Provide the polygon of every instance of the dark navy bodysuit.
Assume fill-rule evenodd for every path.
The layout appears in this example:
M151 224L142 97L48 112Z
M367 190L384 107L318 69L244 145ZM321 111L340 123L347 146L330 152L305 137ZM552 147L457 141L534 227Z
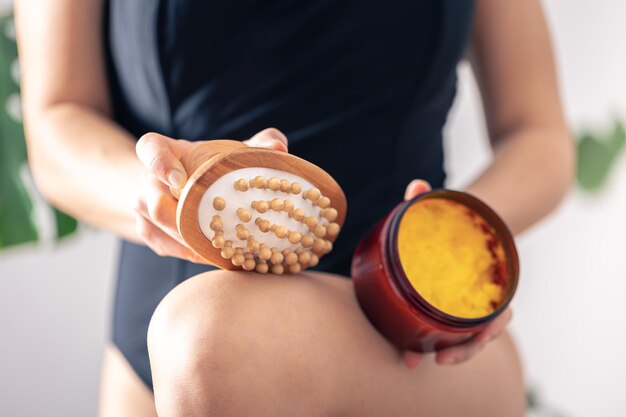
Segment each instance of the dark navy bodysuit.
M444 184L442 128L456 91L456 66L466 46L472 22L473 0L321 0L313 1L263 0L109 0L105 30L109 75L116 120L137 138L150 130L191 141L218 138L246 139L266 127L278 127L289 138L289 151L322 167L338 181L348 198L347 220L334 248L315 269L349 276L351 256L360 237L402 199L406 185L414 178L427 179L435 188ZM145 383L152 386L145 338L149 321L158 302L178 283L209 268L172 258L161 258L142 246L123 242L113 322L113 340Z

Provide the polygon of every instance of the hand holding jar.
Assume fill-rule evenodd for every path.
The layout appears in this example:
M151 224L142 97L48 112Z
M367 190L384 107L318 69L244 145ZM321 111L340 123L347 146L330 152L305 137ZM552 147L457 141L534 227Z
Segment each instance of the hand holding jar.
M386 217L361 241L353 260L352 273L359 303L373 325L394 344L404 351L404 360L409 369L420 365L425 352L436 352L436 362L440 364L456 364L467 360L503 331L513 315L508 305L515 291L519 270L517 254L512 237L505 224L489 207L469 194L446 190L431 191L430 185L423 180L413 180L406 189L405 200Z

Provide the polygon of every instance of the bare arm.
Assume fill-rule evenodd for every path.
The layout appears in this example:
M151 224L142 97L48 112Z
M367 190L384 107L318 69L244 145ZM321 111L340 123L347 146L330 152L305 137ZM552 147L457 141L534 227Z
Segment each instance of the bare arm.
M30 166L39 189L55 205L81 220L134 240L139 240L135 228L134 205L137 199L141 166L135 155L135 143L131 136L112 121L104 61L102 31L103 0L17 0L15 6L23 85L23 101Z
M203 262L185 243L178 232L175 219L176 202L168 187L181 188L187 180L187 174L179 159L192 145L189 141L171 139L157 134L145 134L138 142L126 131L111 120L111 107L105 70L102 28L104 0L16 0L16 16L22 73L25 121L30 166L39 189L55 205L83 221L131 240L144 243L160 255L173 256L198 262ZM266 129L247 141L248 145L286 150L286 138L274 129Z
M574 158L573 146L561 111L554 65L549 36L538 0L516 1L478 0L472 44L472 63L482 94L490 137L494 150L494 161L469 187L468 191L482 198L502 216L514 233L519 233L539 220L556 207L568 188L573 176ZM462 362L470 358L488 342L500 334L512 317L512 312L508 309L469 342L437 352L436 361L441 364L452 364ZM430 190L429 184L415 179L407 188L405 199ZM405 363L412 368L418 366L422 359L422 354L408 351L405 355Z
M490 137L494 148L494 162L467 190L482 198L497 210L515 233L521 232L554 209L569 187L574 172L574 148L562 113L550 39L539 0L519 1L479 0L472 42L472 64L481 90Z

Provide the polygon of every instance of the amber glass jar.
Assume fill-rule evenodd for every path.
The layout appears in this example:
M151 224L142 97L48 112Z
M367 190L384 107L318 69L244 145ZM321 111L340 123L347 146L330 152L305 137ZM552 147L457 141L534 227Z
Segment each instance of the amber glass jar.
M352 276L360 306L373 325L389 340L401 349L408 349L423 352L434 351L464 342L482 329L506 308L514 294L518 281L519 267L517 251L510 231L496 213L480 200L466 193L442 189L422 194L397 206L370 231L360 242L355 252L352 263ZM420 201L433 198L451 200L469 208L482 217L493 229L503 248L506 267L502 283L503 297L492 313L485 316L472 318L456 317L434 307L421 296L408 279L400 259L397 239L400 222L408 208Z

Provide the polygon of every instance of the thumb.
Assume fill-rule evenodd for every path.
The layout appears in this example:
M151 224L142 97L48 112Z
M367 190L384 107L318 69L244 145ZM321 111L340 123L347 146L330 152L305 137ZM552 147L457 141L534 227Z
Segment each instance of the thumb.
M154 175L167 185L175 189L179 189L183 187L187 181L188 175L178 156L175 153L175 140L156 133L149 133L142 136L136 144L136 154L143 165Z
M254 135L253 137L243 142L247 145L253 147L257 147L271 149L286 152L288 151L288 141L286 136L279 130L275 128L267 128Z
M423 355L417 352L411 351L405 351L403 354L403 359L406 366L410 369L414 369L416 368L422 363L423 359Z
M409 200L415 197L420 194L422 194L431 190L431 187L429 183L421 179L417 179L410 182L405 191L405 200Z

